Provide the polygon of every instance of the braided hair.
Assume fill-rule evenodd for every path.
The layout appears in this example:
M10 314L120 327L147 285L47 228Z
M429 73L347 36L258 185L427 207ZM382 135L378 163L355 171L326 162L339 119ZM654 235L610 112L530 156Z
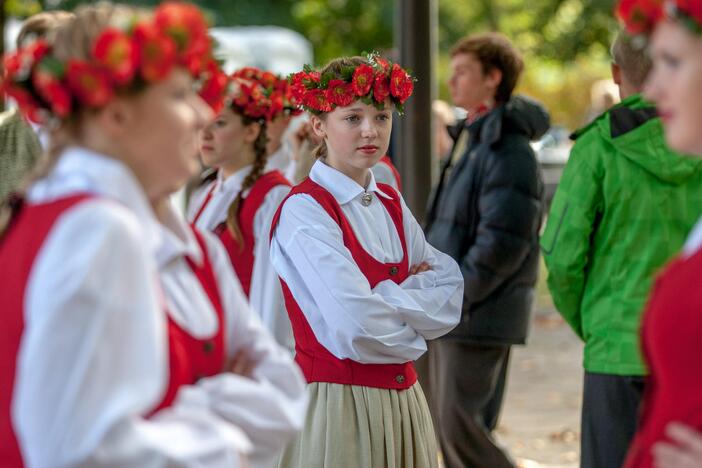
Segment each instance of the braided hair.
M243 199L243 193L254 185L260 178L263 175L268 158L268 154L266 150L268 139L266 132L266 124L264 119L252 119L239 113L241 115L244 125L250 125L253 123L259 123L260 127L259 133L253 144L254 156L255 154L253 165L248 175L244 178L241 189L229 207L227 211L226 225L228 230L238 244L241 252L244 246L242 235L238 220L241 203Z

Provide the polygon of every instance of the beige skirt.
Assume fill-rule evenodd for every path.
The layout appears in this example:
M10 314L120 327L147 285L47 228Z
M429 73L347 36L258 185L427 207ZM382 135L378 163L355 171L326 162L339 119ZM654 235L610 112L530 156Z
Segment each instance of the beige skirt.
M278 468L438 468L436 440L431 418L423 391L418 382L405 391L328 383L313 383L308 385L310 400L305 426L302 433L285 449Z

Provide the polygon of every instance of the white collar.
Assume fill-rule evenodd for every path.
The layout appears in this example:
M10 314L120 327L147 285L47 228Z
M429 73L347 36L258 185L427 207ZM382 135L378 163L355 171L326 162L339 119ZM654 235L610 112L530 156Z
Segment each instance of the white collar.
M169 201L167 209L164 214L165 218L164 222L160 225L163 240L156 251L156 259L159 270L161 270L176 258L189 256L196 264L201 265L203 260L203 254L192 229Z
M244 180L251 171L253 165L247 165L225 179L222 170L218 170L215 191L214 193L224 192L236 195L241 189Z
M367 192L375 192L379 195L387 199L392 199L389 195L380 190L376 183L373 173L369 170L370 180L367 189L365 189L355 181L341 172L318 159L312 167L309 176L313 181L323 187L332 194L339 204L345 204Z
M39 199L45 201L78 192L88 192L117 201L134 213L141 223L147 244L155 252L161 241L161 230L150 203L143 189L130 169L121 161L82 147L70 146L61 153L55 166L47 177L36 182L30 189L28 195L30 200Z

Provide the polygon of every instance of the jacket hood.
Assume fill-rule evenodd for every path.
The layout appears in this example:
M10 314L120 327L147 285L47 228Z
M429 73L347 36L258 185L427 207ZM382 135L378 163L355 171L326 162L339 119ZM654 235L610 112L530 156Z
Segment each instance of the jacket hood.
M507 104L496 108L485 116L470 124L464 119L451 126L446 127L450 135L455 142L465 126L480 132L481 140L493 143L499 140L503 132L521 133L531 140L540 139L550 127L550 116L544 107L533 99L523 96L513 96Z
M550 127L550 117L544 106L535 100L524 96L519 95L511 98L509 102L504 106L504 118L503 123L504 131L513 131L524 134L531 140L536 140L540 138L547 132Z
M664 182L680 185L702 168L702 159L676 152L670 149L666 143L662 124L653 105L645 101L638 93L627 98L598 118L591 124L575 134L576 137L591 129L596 130L604 140L609 142L615 149L617 154L623 156Z

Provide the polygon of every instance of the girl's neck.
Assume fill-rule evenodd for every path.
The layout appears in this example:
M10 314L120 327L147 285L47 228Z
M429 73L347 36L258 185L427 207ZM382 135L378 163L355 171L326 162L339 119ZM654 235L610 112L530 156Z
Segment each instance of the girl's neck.
M342 166L332 163L328 157L324 159L324 163L340 172L353 180L365 190L370 182L370 169L362 169L351 167L346 166Z
M254 160L254 156L253 150L249 150L251 151L246 151L246 154L239 155L243 157L236 158L236 160L221 164L219 169L222 171L222 175L225 180L227 179L237 172L244 168L253 164Z

